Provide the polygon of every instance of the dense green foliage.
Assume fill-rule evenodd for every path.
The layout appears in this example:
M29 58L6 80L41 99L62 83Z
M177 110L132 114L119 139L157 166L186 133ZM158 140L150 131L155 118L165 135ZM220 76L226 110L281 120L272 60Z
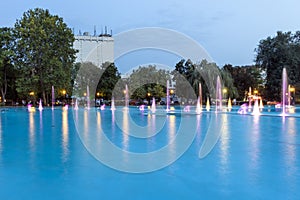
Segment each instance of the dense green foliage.
M280 92L281 92L282 72L284 66L287 70L289 80L289 84L296 86L299 85L300 79L300 31L293 34L290 32L282 33L284 32L277 32L277 35L274 37L269 37L260 41L258 46L256 50L257 55L256 60L257 65L262 69L266 71L265 95L268 99L280 101L281 97Z
M90 97L92 99L96 97L105 99L110 101L115 86L121 77L119 72L114 63L105 63L99 67L90 62L86 62L84 63L76 63L75 68L73 73L77 75L75 81L74 79L73 95L79 97L83 97L87 92L87 86L89 87Z
M167 79L168 80L170 80L170 76L169 72L163 69L157 69L156 66L150 65L148 66L141 66L137 69L132 72L128 78L126 82L127 83L130 90L131 98L140 100L152 97L159 98L165 96L166 86Z
M182 60L176 64L175 69L172 73L174 75L173 79L176 80L176 87L178 92L183 93L183 96L189 97L191 94L187 87L187 83L194 89L193 93L198 96L199 92L199 84L203 85L202 86L202 90L203 98L211 97L209 98L215 98L215 94L216 80L219 75L222 81L222 87L227 89L228 93L226 94L226 98L230 97L235 99L237 96L237 90L233 83L233 81L230 73L225 70L221 69L214 63L210 63L205 60L201 61L201 63L197 64L192 63L190 60L184 61L186 60Z
M13 48L12 28L8 28L4 27L6 28L0 28L0 83L1 97L1 101L5 102L6 100L6 96L8 91L12 91L10 93L10 96L7 98L14 98L15 96L14 89L16 88L14 87L15 77L14 68L12 64Z
M18 72L16 83L16 90L21 98L27 97L29 92L34 92L35 95L42 96L44 103L48 102L51 92L51 87L53 84L56 88L65 89L69 92L71 89L71 71L75 58L75 51L73 48L74 36L72 32L63 21L63 19L55 15L51 15L48 10L44 10L38 8L24 13L22 18L15 23L14 32L15 46L14 53L15 51L14 62L15 66Z
M262 74L263 76L263 71L257 66L237 66L233 67L233 66L228 64L223 67L223 70L229 73L232 79L233 83L232 83L237 89L238 96L237 100L243 100L247 98L247 96L250 86L254 91L255 89L259 91L260 95L263 95L264 89L264 84Z

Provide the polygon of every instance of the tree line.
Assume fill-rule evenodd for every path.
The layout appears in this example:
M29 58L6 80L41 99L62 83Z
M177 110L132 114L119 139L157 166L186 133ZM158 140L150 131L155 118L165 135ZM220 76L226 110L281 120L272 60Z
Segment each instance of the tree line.
M101 66L95 66L91 63L74 63L76 52L73 45L75 39L71 30L60 16L52 15L48 10L37 8L26 11L21 18L17 20L13 28L5 27L0 28L0 85L1 97L0 102L9 104L7 101L33 100L41 97L45 105L51 102L51 86L56 87L56 97L64 97L68 96L81 97L86 89L86 85L94 85L92 96L108 99L121 94L125 84L131 85L131 98L138 99L148 99L150 95L156 98L166 96L166 81L173 79L176 83L176 92L183 96L188 96L191 88L194 94L198 94L199 82L203 85L202 92L205 99L211 95L211 84L216 84L212 74L216 73L220 74L227 97L239 100L244 100L250 87L257 90L264 99L280 101L281 95L281 73L283 68L287 68L289 84L294 87L297 95L300 88L300 32L279 32L274 36L260 40L255 51L255 64L247 66L234 66L227 64L220 68L214 63L210 63L204 60L199 63L193 63L189 60L180 60L171 71L156 68L156 66L142 66L135 70L126 78L122 79L117 67L112 63L105 63ZM62 89L66 92L61 93Z

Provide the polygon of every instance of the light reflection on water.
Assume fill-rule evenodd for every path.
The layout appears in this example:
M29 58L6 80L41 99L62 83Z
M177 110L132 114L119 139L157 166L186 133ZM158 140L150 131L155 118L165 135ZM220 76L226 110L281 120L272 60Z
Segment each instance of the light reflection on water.
M68 110L63 110L62 113L62 146L63 154L62 158L63 162L66 162L69 156L69 127L68 114Z
M1 155L2 151L2 116L1 116L0 117L0 160L2 157ZM0 116L1 114L0 112Z
M299 167L299 166L296 165L297 161L297 147L296 149L297 141L297 134L296 119L294 118L289 118L286 123L285 130L283 135L284 139L285 142L283 151L285 154L284 161L288 167L286 169L286 176L290 183L291 184L295 187L297 176L297 171Z
M36 131L35 124L35 120L34 118L35 112L29 112L29 142L30 150L31 152L35 152L35 141L36 143L35 138Z
M224 175L228 174L229 170L229 151L230 145L229 143L231 139L230 137L230 133L228 121L228 115L224 114L221 116L221 120L220 123L223 123L222 130L222 132L220 136L220 149L221 167L221 172Z

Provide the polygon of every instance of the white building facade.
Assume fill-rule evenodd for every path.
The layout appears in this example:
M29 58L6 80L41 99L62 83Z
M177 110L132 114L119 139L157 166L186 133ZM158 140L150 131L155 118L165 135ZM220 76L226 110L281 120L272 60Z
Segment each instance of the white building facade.
M83 35L79 35L75 36L74 48L78 51L76 55L76 61L74 62L92 62L94 65L99 66L106 62L114 62L114 41L113 37L109 34L102 34L98 36L93 36L89 35L86 31Z

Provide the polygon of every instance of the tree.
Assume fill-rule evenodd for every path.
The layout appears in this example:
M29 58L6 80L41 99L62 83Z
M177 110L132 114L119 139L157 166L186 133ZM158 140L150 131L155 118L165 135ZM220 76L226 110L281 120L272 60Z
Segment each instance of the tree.
M11 96L13 92L13 87L12 87L14 80L14 72L11 58L12 58L13 53L12 42L13 44L12 34L12 30L13 29L4 27L5 28L0 28L0 83L1 97L4 103L5 103L9 85L11 89L10 94Z
M16 85L18 94L25 97L32 91L36 94L42 96L44 103L46 103L51 93L51 87L52 85L58 88L63 88L70 92L71 88L71 71L75 58L76 51L73 48L74 36L71 31L59 16L50 14L48 10L38 8L31 10L24 13L22 18L15 23L14 31L15 41L15 55L14 60L18 75Z
M85 62L83 63L76 63L74 67L74 71L78 70L77 71L76 79L74 80L73 91L73 95L79 97L83 97L87 92L87 86L89 86L90 94L92 95L92 99L95 93L96 93L96 89L100 78L102 73L101 69L92 63L90 62Z
M112 94L115 87L118 81L120 80L121 76L117 68L114 64L115 63L104 63L101 67L102 72L103 72L99 81L96 91L105 99L109 100L112 98Z
M130 75L127 81L127 83L131 93L131 97L135 99L142 99L147 98L149 92L151 94L150 95L155 97L158 98L162 97L166 95L164 91L165 91L166 85L167 80L170 80L170 73L167 71L163 69L157 69L155 65L151 65L147 66L140 66L137 70L133 70L133 71Z
M293 34L290 32L282 33L284 32L277 32L277 35L274 37L269 37L260 41L258 46L255 50L257 54L256 57L256 64L264 70L266 71L266 86L265 90L267 99L274 100L280 101L281 97L280 92L281 94L282 71L284 67L287 69L289 81L290 84L295 85L299 83L300 77L300 31Z
M236 93L235 97L241 100L245 99L250 87L254 89L255 89L259 90L262 95L264 91L264 85L263 72L259 67L254 65L246 66L237 66L233 67L233 66L229 64L225 64L221 71L225 71L229 73L232 79L232 83L236 89ZM225 79L223 78L226 83L226 77Z

